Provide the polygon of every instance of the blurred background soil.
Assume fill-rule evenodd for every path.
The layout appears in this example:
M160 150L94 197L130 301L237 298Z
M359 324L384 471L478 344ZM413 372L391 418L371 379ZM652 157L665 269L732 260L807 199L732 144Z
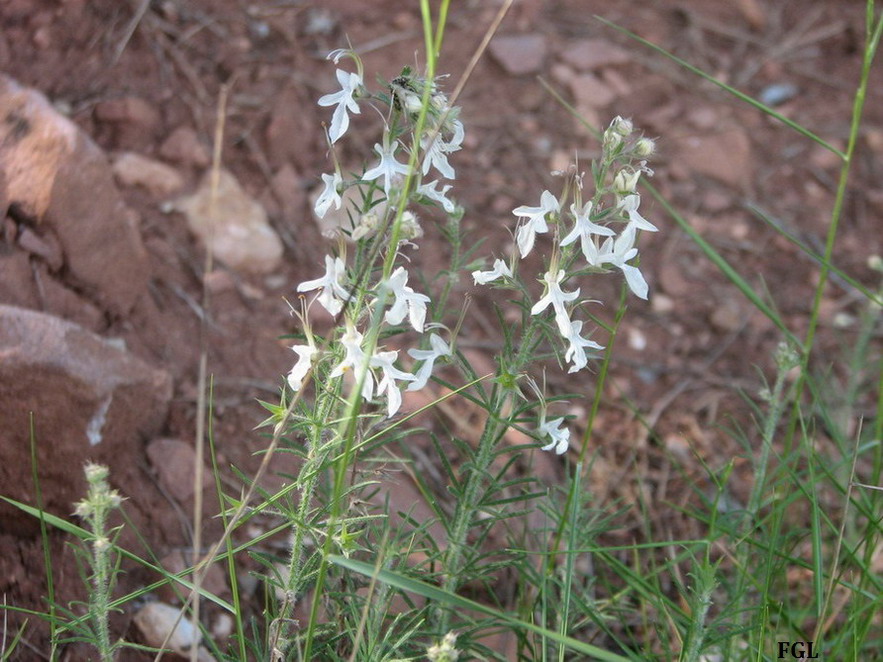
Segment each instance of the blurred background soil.
M315 100L337 87L327 52L351 44L365 60L369 86L421 61L422 36L418 3L287 0L4 0L0 5L0 73L4 74L0 156L0 305L0 350L3 371L0 493L35 504L29 445L32 412L43 498L49 511L68 518L84 489L79 466L88 458L108 463L132 521L122 540L146 555L135 529L158 557L172 558L188 545L199 355L204 348L213 382L211 429L226 489L239 491L231 466L253 473L268 439L255 425L265 417L257 399L274 401L294 357L282 336L296 329L288 304L299 282L319 275L328 245L313 220L308 198L331 168L321 128L331 117ZM467 134L465 148L451 159L458 175L452 194L465 208L464 230L499 257L509 250L516 206L536 204L543 189L560 186L550 174L576 157L585 165L599 152L596 140L541 84L541 78L597 130L619 114L659 141L652 183L779 313L797 337L804 334L819 267L757 215L756 211L819 252L825 239L840 163L830 152L594 19L598 13L769 105L843 149L863 52L864 3L838 0L639 1L517 1L459 99ZM757 445L749 406L771 374L771 354L783 335L716 270L649 194L640 211L663 231L642 237L642 269L652 289L649 303L630 298L602 408L591 436L594 503L651 504L655 530L681 539L701 535L678 509L691 497L687 485L745 453L726 430L740 424L749 443ZM220 162L239 184L225 205L266 214L267 246L231 265L218 258L206 278L210 306L203 308L204 245L187 226L180 201L198 189L209 170L223 86L227 91ZM865 260L883 252L883 79L871 87L835 258L836 266L872 288L878 286ZM6 506L0 513L0 593L10 605L43 610L46 591L38 525ZM453 89L499 6L499 2L453 2L439 69ZM836 276L824 292L818 356L840 356L852 339L862 297ZM460 344L488 370L499 342L488 306L471 305ZM356 164L373 154L378 118L366 107L341 144L343 162ZM61 534L50 536L59 601L82 597L76 563ZM553 370L546 373L550 391L585 393L571 407L579 440L594 389L591 373L574 378ZM430 275L443 268L450 249L429 217L414 261ZM614 276L597 279L598 316L612 320L621 282ZM534 467L550 485L563 473L563 459L538 453ZM445 415L467 440L474 410L453 401ZM127 565L120 590L132 591L155 578ZM46 641L29 628L22 660L43 657ZM750 464L737 459L735 488L736 501L750 488ZM638 512L613 534L629 541L642 534ZM137 639L128 610L114 618L118 634ZM416 492L406 479L389 491L407 507ZM120 371L105 386L94 388L96 364ZM218 535L218 520L207 519L205 539ZM470 278L462 278L457 293L474 292ZM209 497L204 512L211 519L219 505ZM291 462L280 456L278 472L292 471Z

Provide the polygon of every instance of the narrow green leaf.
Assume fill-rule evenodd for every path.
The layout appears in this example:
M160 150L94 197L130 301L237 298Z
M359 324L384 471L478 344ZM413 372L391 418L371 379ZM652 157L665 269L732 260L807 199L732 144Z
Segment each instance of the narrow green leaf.
M742 101L781 122L798 133L810 139L845 160L846 154L796 122L775 111L775 110L733 87L722 82L698 68L655 44L614 23L599 16L594 17L601 22L669 59L698 76L706 80Z
M402 590L415 593L434 601L448 604L458 609L475 611L501 620L522 629L528 630L564 645L570 649L587 655L594 659L610 662L629 662L630 658L624 657L531 623L526 622L498 610L449 592L427 583L407 577L395 572L377 568L372 564L331 554L327 559L334 564L383 582Z

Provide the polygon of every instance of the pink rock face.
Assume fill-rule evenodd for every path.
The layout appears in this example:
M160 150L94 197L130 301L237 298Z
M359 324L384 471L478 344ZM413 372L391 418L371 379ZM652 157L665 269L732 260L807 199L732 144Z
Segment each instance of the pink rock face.
M6 185L5 204L40 234L52 234L58 239L70 280L94 303L113 315L125 315L146 288L148 272L147 255L138 232L136 216L125 204L115 185L108 161L99 147L66 118L55 111L44 96L33 90L22 87L10 78L0 75L0 166Z
M141 481L142 441L156 434L164 423L173 386L167 372L153 368L114 344L60 318L20 308L0 305L0 478L0 493L17 500L33 504L33 487L30 475L30 421L33 416L39 474L45 507L54 514L67 517L84 492L83 465L88 459L110 466L112 482L124 488L127 482ZM0 504L0 531L14 523L16 529L38 526L37 520Z
M527 34L523 35L497 36L490 42L489 51L494 60L509 74L515 76L538 73L541 69L545 60L547 49L547 43L545 37L540 34Z

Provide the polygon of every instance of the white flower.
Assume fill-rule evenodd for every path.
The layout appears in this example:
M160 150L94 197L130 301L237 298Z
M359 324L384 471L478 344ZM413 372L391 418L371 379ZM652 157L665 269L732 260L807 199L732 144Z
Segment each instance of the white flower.
M508 265L501 259L496 259L493 266L492 270L486 271L477 270L472 272L475 285L481 284L483 285L502 277L512 278L513 275Z
M370 400L374 392L374 376L368 368L365 354L361 347L363 340L362 334L357 331L353 327L349 327L340 341L345 349L345 356L341 363L333 369L329 376L333 378L341 376L348 370L353 370L357 380L361 378L360 371L364 369L364 376L361 395L366 400Z
M342 207L342 200L339 189L342 183L341 175L336 171L333 175L323 174L321 176L325 186L323 191L316 201L314 208L315 213L318 218L323 218L332 204L337 211Z
M438 179L429 183L423 184L416 189L416 194L424 196L440 204L447 213L453 214L456 208L454 202L446 197L447 192L453 187L449 184L443 185L442 190L437 192Z
M543 311L551 304L555 312L555 318L562 336L567 338L571 331L571 323L565 304L574 300L579 296L580 289L567 293L562 290L560 284L566 274L563 270L558 270L556 274L547 271L544 277L544 281L547 286L547 293L531 308L531 314L536 315Z
M460 150L465 134L463 124L459 120L454 120L451 124L454 133L449 141L445 141L439 131L431 145L427 142L434 131L429 131L421 140L421 146L425 151L422 167L422 172L425 176L431 167L435 167L442 176L448 179L455 179L455 172L448 162L446 155Z
M408 354L417 361L423 361L423 363L415 374L415 380L409 385L407 390L412 391L416 391L425 387L432 372L436 360L441 356L450 356L452 351L449 345L439 336L434 333L430 335L430 350L425 350L409 349Z
M290 348L298 355L297 361L289 373L287 379L288 383L292 390L296 392L301 388L304 378L311 367L313 358L318 353L318 349L311 341L308 345L295 345Z
M541 196L541 202L539 207L521 206L512 211L517 217L529 219L517 231L516 239L522 258L527 256L532 249L536 234L548 232L548 228L545 218L548 213L558 213L560 209L560 204L555 196L549 190L544 190Z
M581 242L582 251L588 262L592 263L592 256L597 250L591 235L608 236L612 236L616 233L611 229L594 223L590 220L590 215L592 207L592 202L588 200L581 212L575 204L571 204L570 210L575 219L575 224L570 233L561 240L560 245L566 246L574 242L578 237Z
M353 97L355 93L363 83L361 77L355 73L349 73L343 70L336 69L336 77L342 88L339 92L324 95L318 101L318 105L325 106L337 105L333 113L329 134L332 144L338 140L346 131L349 125L349 118L347 110L355 114L360 114L360 109Z
M325 262L326 273L323 277L301 283L297 288L297 292L306 292L318 289L322 290L317 298L320 304L333 316L338 315L343 307L343 302L349 299L351 295L340 283L341 279L345 274L345 266L340 257L335 258L325 255Z
M397 368L393 364L398 355L398 351L386 351L376 353L371 359L371 366L380 368L383 375L378 385L378 391L386 391L388 406L388 417L392 417L400 408L402 401L401 391L395 381L414 381L416 377Z
M404 267L398 267L389 278L386 285L395 298L394 303L386 313L385 318L386 322L391 325L396 325L402 322L406 315L415 330L422 334L426 315L426 303L431 301L429 297L423 294L416 293L413 289L407 286L408 274Z
M638 229L654 232L658 231L658 228L642 217L637 210L640 204L640 196L636 194L624 196L618 205L629 217L629 225L633 225Z
M565 418L560 417L550 421L546 421L544 415L539 425L538 432L543 436L547 435L551 438L551 442L540 449L546 451L555 449L556 454L562 454L566 452L569 447L570 430L567 428L561 429L560 427Z
M607 263L622 270L631 291L638 297L646 300L649 288L643 276L637 267L627 264L627 262L637 256L638 250L634 246L636 235L635 225L629 222L614 243L611 237L607 239L601 249L599 259L602 264Z
M593 341L580 336L583 323L582 321L572 321L570 324L570 332L565 336L570 345L565 354L565 361L574 362L568 371L570 373L577 372L586 366L588 361L584 348L589 348L599 350L605 349L600 345Z
M393 181L397 175L407 175L408 171L408 166L395 160L394 155L398 145L396 141L391 148L375 144L374 149L380 156L380 161L377 165L365 172L362 177L363 181L371 181L376 179L382 177L384 181L383 186L385 194L388 198L391 186Z

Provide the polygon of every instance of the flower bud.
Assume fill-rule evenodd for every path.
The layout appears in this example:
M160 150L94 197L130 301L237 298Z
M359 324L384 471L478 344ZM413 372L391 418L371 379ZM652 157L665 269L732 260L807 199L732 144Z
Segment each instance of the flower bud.
M610 128L608 128L603 134L602 145L604 152L608 154L612 153L618 147L619 147L623 140L621 135Z
M410 240L419 238L423 236L423 231L420 225L419 220L415 214L407 210L403 212L400 227L400 236L401 240Z
M629 119L625 119L617 115L611 122L609 129L623 138L629 136L634 129L633 122Z
M613 182L613 189L616 194L622 196L631 194L636 192L636 188L640 175L640 171L634 171L624 168L617 172Z
M362 216L352 233L351 238L354 242L363 238L371 236L376 232L381 222L381 218L376 211L376 207L371 210ZM385 212L385 205L382 210Z
M655 141L649 138L642 137L635 143L634 150L634 154L639 157L649 157L654 153L656 148Z

